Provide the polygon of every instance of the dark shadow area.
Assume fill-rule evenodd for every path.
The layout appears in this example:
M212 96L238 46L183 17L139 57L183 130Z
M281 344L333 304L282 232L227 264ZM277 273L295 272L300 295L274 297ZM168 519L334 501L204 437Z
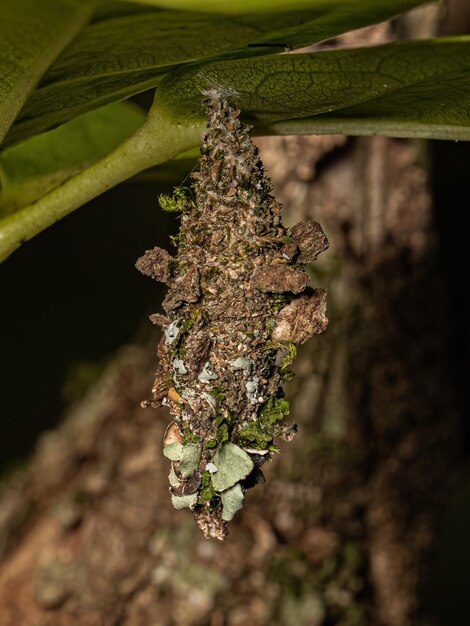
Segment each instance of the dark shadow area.
M90 364L87 376L93 375L93 363L97 368L117 348L131 339L142 322L142 314L162 293L157 283L144 278L134 268L135 260L149 247L168 244L168 238L177 226L177 221L163 213L157 204L157 195L167 189L151 183L129 183L110 191L44 232L13 254L0 268L0 292L3 296L0 311L0 330L2 397L0 451L0 466L28 453L40 432L55 425L64 407L63 386L79 363Z
M468 418L470 411L468 392L468 382L470 378L470 333L468 321L470 317L470 299L468 295L468 270L470 266L469 219L470 178L468 174L470 159L470 145L466 142L434 142L432 169L430 177L434 201L436 225L439 238L442 270L446 277L455 340L453 358L454 373L462 401L465 405L466 453L470 453L470 426Z
M470 379L470 334L468 322L470 318L470 300L467 293L468 271L470 264L470 248L468 240L469 217L470 179L468 175L468 165L470 161L470 144L466 142L432 142L432 168L430 174L434 203L436 224L440 247L440 264L446 280L453 341L451 365L459 403L462 411L461 420L466 461L468 465L470 449L470 406L467 383ZM462 620L467 611L468 597L468 562L470 558L470 543L468 536L470 513L470 491L468 477L463 476L448 511L442 511L442 525L437 537L433 556L430 582L427 591L431 604L435 609L441 626L452 626Z

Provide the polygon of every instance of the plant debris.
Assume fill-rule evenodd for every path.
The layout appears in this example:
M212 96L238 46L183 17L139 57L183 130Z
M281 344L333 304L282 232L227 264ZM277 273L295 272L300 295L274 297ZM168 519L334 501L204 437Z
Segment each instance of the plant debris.
M159 364L151 399L142 405L156 407L166 404L175 418L165 434L164 455L171 460L170 489L174 508L190 508L205 536L223 540L227 533L227 523L243 505L245 489L265 481L260 466L279 450L272 441L278 436L290 442L297 426L284 423L289 409L281 384L293 374L286 369L296 356L296 346L326 328L326 291L310 287L305 265L329 246L320 224L306 220L294 226L289 234L281 222L281 205L271 196L271 185L249 135L250 128L239 121L240 111L234 109L215 92L207 99L208 127L203 137L199 172L193 174L193 188L178 187L171 197L159 197L163 210L180 213L181 222L176 255L172 257L159 247L149 250L135 263L140 272L169 285L169 290L163 304L166 315L154 314L150 320L163 328L163 336L158 348Z

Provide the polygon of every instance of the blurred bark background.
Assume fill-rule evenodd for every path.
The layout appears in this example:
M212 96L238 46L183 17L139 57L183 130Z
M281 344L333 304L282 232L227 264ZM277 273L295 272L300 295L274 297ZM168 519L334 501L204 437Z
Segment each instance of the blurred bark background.
M300 424L300 434L267 469L267 484L248 492L246 506L232 524L229 537L223 545L203 538L188 511L173 511L167 489L168 461L161 456L161 442L168 414L139 408L141 399L148 397L154 371L156 337L144 331L135 344L123 348L84 399L72 406L59 428L44 434L27 466L4 481L0 497L0 626L430 626L434 624L425 590L433 536L462 465L460 410L452 375L451 328L446 304L449 295L441 275L427 178L425 144L378 137L353 139L338 137L259 138L260 153L285 211L287 225L309 216L323 224L332 246L312 268L312 284L329 289L329 330L303 347L295 366L297 375L287 389L293 418Z
M346 140L341 137L259 139L265 164L274 181L278 198L286 203L289 223L308 216L321 221L333 245L313 269L314 283L329 288L329 331L306 346L296 364L297 375L288 392L301 434L270 467L267 484L250 493L225 545L202 538L188 512L173 512L166 488L167 461L159 453L166 417L163 412L145 411L138 406L153 382L154 352L147 341L124 349L83 402L74 407L59 430L45 434L27 469L12 478L0 501L0 544L3 560L0 577L0 622L1 626L124 625L318 625L322 624L403 626L432 623L420 616L419 586L436 516L448 498L450 481L458 463L458 429L448 366L446 298L437 268L425 171L417 163L417 147L406 142L384 138Z

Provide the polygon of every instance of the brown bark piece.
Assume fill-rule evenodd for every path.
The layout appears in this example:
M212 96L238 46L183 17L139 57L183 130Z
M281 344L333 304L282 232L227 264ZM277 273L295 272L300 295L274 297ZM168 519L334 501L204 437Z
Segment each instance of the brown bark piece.
M295 299L281 310L276 320L277 324L272 333L272 339L275 341L290 341L300 344L304 343L314 335L322 333L326 328L328 324L328 320L326 316L326 308L327 304L326 299L327 294L325 290L319 289L315 289L311 294L303 295Z
M279 264L278 265L264 266L257 267L252 274L251 283L251 287L258 289L264 292L278 293L289 292L296 294L304 290L309 281L309 276L304 272Z
M193 303L197 302L201 294L200 287L200 278L198 269L195 265L191 265L187 271L180 277L173 282L172 289L165 298L163 304L165 311L169 314L180 306L185 303Z
M291 229L291 233L294 240L301 252L299 261L305 263L310 263L316 260L319 254L329 248L329 242L320 224L308 219L294 225Z
M160 282L167 283L170 277L170 265L172 258L167 251L159 247L154 247L153 249L147 250L143 256L138 259L135 265L138 270L143 274Z

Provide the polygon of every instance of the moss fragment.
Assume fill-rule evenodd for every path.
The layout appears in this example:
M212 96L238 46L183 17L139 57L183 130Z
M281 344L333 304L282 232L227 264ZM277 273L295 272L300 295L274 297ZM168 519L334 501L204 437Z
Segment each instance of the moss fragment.
M272 440L282 432L282 422L289 412L289 402L283 398L274 395L270 397L261 410L258 420L249 423L238 432L238 440L241 445L249 445L257 449L263 450L276 448L275 452L279 449L272 445Z
M211 478L211 474L207 470L203 472L202 478L199 498L198 503L204 504L212 500L215 496L216 492L212 484Z
M190 210L193 204L192 195L192 191L189 187L176 187L171 195L165 194L159 195L158 202L163 211L168 212L184 212Z
M260 423L264 426L273 425L283 420L289 413L289 402L283 397L278 397L274 395L267 400L260 413Z
M206 449L213 449L226 442L229 440L229 428L228 424L224 421L222 421L217 424L217 419L216 422L216 432L215 437L213 437L206 442Z

